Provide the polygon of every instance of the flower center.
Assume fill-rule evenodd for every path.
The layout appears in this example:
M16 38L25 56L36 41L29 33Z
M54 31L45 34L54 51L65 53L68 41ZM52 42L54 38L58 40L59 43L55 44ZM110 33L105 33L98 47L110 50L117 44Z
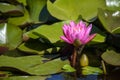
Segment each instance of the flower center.
M72 29L76 32L80 32L82 29L82 27L78 27L80 28L74 28Z

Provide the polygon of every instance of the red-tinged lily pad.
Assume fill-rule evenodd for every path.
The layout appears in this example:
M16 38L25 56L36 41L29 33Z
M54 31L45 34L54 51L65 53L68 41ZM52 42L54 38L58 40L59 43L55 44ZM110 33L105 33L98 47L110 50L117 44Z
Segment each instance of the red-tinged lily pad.
M5 47L0 46L0 54L1 54L7 51L8 49L9 48Z

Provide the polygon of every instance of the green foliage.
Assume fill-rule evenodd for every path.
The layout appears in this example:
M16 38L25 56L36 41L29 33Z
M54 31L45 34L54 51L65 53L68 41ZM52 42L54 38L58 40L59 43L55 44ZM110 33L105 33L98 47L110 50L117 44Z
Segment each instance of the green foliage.
M62 69L65 71L63 72L75 72L76 70L72 67L70 66L72 65L65 64Z
M20 16L24 15L23 12L24 12L21 5L14 5L6 3L0 3L0 12L4 14L3 17L4 15L7 16ZM15 14L14 15L14 13L15 13ZM1 16L1 15L0 14L0 16Z
M106 63L117 66L120 66L120 61L119 63L120 57L120 53L117 52L113 50L108 50L102 54L102 59L106 61L104 62L108 62Z
M118 11L113 11L100 9L98 11L98 16L102 24L107 31L111 33L119 33L120 29L120 21L119 23L120 17L120 12Z
M89 74L98 75L103 74L103 72L100 68L96 67L86 66L82 68L82 74L85 75L91 75Z
M0 75L6 75L1 78L0 79L3 80L42 80L47 79L45 78L49 76L37 76L40 75L48 75L57 73L62 72L71 72L76 71L69 64L68 60L63 61L59 59L62 58L66 57L65 58L69 56L69 51L70 49L66 49L64 42L60 40L60 36L64 35L62 29L63 25L68 23L72 20L73 20L78 23L81 19L82 20L86 21L88 25L93 23L93 26L91 34L96 33L97 34L95 38L87 45L86 44L85 49L87 51L82 51L88 54L89 54L88 58L91 57L90 62L92 61L94 65L95 66L97 65L96 61L100 62L101 58L102 56L102 58L105 62L114 66L120 66L119 60L120 58L119 54L120 32L120 1L118 0L1 0L0 3L0 58ZM91 67L89 67L93 65L89 64L91 65L82 68L83 72L83 75L96 74L101 74L103 73L101 69L97 67ZM24 75L26 72L26 76L19 74L15 76L17 72L14 73L14 71L22 72ZM111 50L111 49L111 48L116 50L117 51ZM66 54L62 54L64 53L64 50ZM67 50L68 50L68 54L67 55ZM35 76L30 76L33 75Z
M15 49L22 41L22 30L18 27L14 25L6 23L1 23L0 26L0 46L8 47L10 49ZM13 40L13 38L14 38L14 39Z
M104 8L105 6L105 1L103 0L73 0L75 1L71 0L57 0L53 3L49 0L47 2L48 7L47 5L47 7L49 12L55 17L61 20L77 20L78 18L78 16L82 15L82 16L85 20L89 20L97 15L97 8Z
M59 39L60 41L60 36L63 35L62 28L62 27L64 23L65 22L60 22L50 25L43 25L36 28L32 30L27 32L28 33L24 33L26 34L31 38L35 39L41 37L45 38L46 39L50 40L50 42L54 43L58 41ZM48 30L48 28L49 28L49 29Z
M0 61L1 59L0 66L1 67L7 67L14 68L27 73L33 75L45 75L57 73L61 72L63 70L61 70L64 65L68 63L68 61L62 61L59 59L51 60L47 62L44 63L43 60L48 60L44 58L43 58L39 55L35 55L37 56L33 56L19 57L16 58L12 57L4 56L0 56Z
M46 0L35 0L37 1L31 0L25 0L27 1L27 5L29 8L30 17L33 22L39 22L39 16L42 9L45 5L46 4Z
M47 77L35 76L16 76L12 77L0 78L0 80L45 80L46 78Z

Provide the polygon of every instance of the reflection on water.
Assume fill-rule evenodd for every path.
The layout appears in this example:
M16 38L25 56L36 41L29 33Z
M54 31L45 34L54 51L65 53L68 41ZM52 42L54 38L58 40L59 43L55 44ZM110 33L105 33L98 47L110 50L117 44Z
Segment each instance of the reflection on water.
M115 70L109 73L110 74L106 76L102 75L97 76L99 75L95 75L81 76L81 77L76 79L72 74L73 73L65 73L55 74L45 80L120 80L120 68L119 70Z
M96 75L94 75L82 76L82 77L75 79L74 76L70 76L70 75L66 73L67 74L63 73L65 74L61 73L63 74L57 74L53 75L45 80L103 80L101 79L97 79L100 77Z

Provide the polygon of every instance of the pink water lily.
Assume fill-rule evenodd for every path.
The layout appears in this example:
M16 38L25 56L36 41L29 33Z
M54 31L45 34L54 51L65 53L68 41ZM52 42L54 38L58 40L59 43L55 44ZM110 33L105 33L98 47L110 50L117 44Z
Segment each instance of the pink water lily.
M64 24L63 27L64 36L59 37L66 42L70 44L74 44L74 43L76 40L80 42L82 44L86 44L94 38L96 34L90 34L92 28L92 24L91 23L88 27L85 22L81 21L78 23L77 24L73 21L72 20L68 26L68 24Z

